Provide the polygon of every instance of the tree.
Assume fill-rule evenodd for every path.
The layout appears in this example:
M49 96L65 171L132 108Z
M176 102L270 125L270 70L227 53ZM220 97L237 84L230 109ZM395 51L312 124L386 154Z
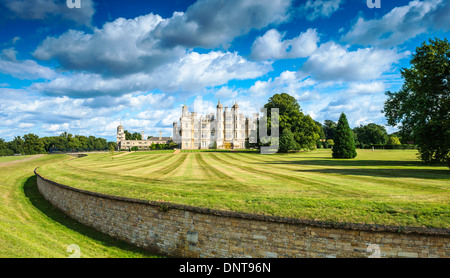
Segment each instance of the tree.
M74 150L80 150L81 148L81 146L79 138L76 136L74 137L69 139L68 145L69 149Z
M141 133L135 132L132 133L127 130L124 130L125 136L125 140L143 140L142 135Z
M297 146L297 144L295 141L294 136L291 131L287 128L283 130L280 136L279 143L279 148L278 152L283 153L287 153L292 150L295 150Z
M401 74L404 79L404 83L401 89L397 92L386 91L387 99L385 102L383 111L390 126L398 126L402 134L410 134L414 142L417 146L421 160L425 162L444 162L446 159L450 164L450 49L450 45L447 39L442 40L436 39L430 39L428 43L424 42L417 49L410 62L411 67L402 69Z
M398 137L394 135L390 135L392 136L389 136L387 143L387 145L401 145L401 143Z
M334 141L334 145L332 155L333 158L343 158L347 159L354 158L357 156L352 130L350 128L345 114L342 113L337 124L336 129Z
M14 155L14 151L8 148L8 146L5 141L4 139L0 138L0 156L7 156Z
M68 137L68 133L66 131L62 133L61 132L60 137L67 139Z
M7 146L4 139L0 138L0 149L6 149L7 147Z
M314 121L317 126L318 126L320 130L319 131L319 139L326 139L325 134L323 129L323 125L320 122Z
M106 139L100 138L95 138L94 141L94 146L93 146L95 150L104 150L108 148L108 144Z
M29 155L45 153L44 145L43 141L39 138L39 136L29 133L31 134L24 135L23 137L24 141L23 146L23 150L24 154Z
M295 98L285 93L280 94L276 94L269 98L269 102L263 106L267 108L269 114L269 109L275 108L279 108L279 130L289 129L292 133L296 142L301 149L312 149L316 148L316 142L320 136L320 127L316 125L310 116L305 116L302 112L300 106ZM268 124L268 130L270 130L270 126ZM268 121L270 124L270 116Z
M142 134L137 132L134 132L131 136L131 140L142 140Z
M316 125L312 118L308 115L307 115L302 118L303 119L299 122L300 130L297 135L297 140L296 140L298 144L301 149L309 149L307 150L315 149L317 145L316 144L320 137L320 126Z
M360 125L359 127L355 127L353 130L355 134L355 137L357 137L357 140L360 144L369 145L377 144L382 145L386 144L388 138L387 133L385 127L374 123L370 123L366 125Z
M112 148L115 150L119 149L118 148L117 143L112 141L110 142L108 142L108 149L110 150Z
M23 154L24 152L23 148L24 142L24 140L20 137L22 136L16 136L12 141L8 143L8 148L12 150L16 154Z
M332 139L328 139L327 141L326 139L327 146L329 146L333 147L334 145L334 140Z
M392 133L391 136L395 136L399 139L401 144L414 144L414 142L411 134L407 134L403 132L401 130Z
M125 140L132 140L132 135L128 130L124 130L125 138Z
M324 124L322 127L324 132L325 138L326 139L334 139L334 136L336 128L336 124L334 121L330 120L326 120L325 119Z
M114 154L116 148L113 146L115 145L110 144L109 147L109 152L111 155L115 155Z

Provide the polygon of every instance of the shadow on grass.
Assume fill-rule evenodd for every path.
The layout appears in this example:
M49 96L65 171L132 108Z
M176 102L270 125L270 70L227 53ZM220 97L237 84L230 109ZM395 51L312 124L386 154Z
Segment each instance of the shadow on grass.
M260 162L253 162L256 164L268 164L310 166L339 167L341 168L334 168L312 169L307 170L299 169L294 171L301 172L312 172L330 174L328 173L348 175L359 175L379 177L397 178L403 178L408 177L412 178L433 179L450 179L450 171L447 169L430 169L430 167L441 167L446 165L429 165L419 161L403 161L381 160L347 160L328 158L330 159L311 159L309 158L304 160L282 161ZM426 166L426 168L393 168L396 167L419 167L421 166ZM349 167L378 167L376 168L351 168ZM392 168L378 168L380 167L394 167Z
M423 169L363 169L342 168L338 169L322 169L300 170L295 170L296 172L313 173L335 174L350 175L370 176L375 177L398 178L406 178L429 179L450 179L450 172L447 170Z
M411 166L415 167L419 166L434 167L440 167L447 166L444 164L426 164L421 161L416 161L386 160L369 160L347 159L340 159L317 157L305 157L305 160L279 161L273 161L269 164L293 164L311 166L348 166L352 167L365 166L396 166L407 167Z
M51 219L78 233L88 237L96 241L101 242L104 246L120 248L120 249L140 254L146 257L155 257L157 256L149 251L131 245L123 241L113 238L94 229L84 225L66 215L55 207L49 202L42 197L38 190L36 181L37 179L35 174L27 179L23 186L23 190L25 195L29 200L32 205Z

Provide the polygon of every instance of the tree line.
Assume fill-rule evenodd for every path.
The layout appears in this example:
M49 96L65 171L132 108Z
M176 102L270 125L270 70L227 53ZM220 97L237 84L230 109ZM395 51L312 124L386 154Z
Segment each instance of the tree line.
M330 148L334 146L337 139L338 127L338 122L326 119L323 124L314 120L308 115L304 115L299 104L295 98L285 93L273 95L264 107L269 109L274 108L279 108L279 128L280 132L279 141L279 152L284 153L302 150L310 150L318 148ZM410 136L399 135L399 133L388 134L384 126L373 123L369 123L350 130L354 143L355 147L362 148L414 148ZM250 148L259 148L265 145L258 140L259 143L246 145ZM270 115L265 115L260 119L267 121L270 127ZM259 137L259 129L257 134Z
M352 134L357 148L365 149L375 147L375 148L394 149L412 149L416 147L411 139L411 135L402 135L398 131L391 134L388 134L384 126L373 123L370 123L365 125L361 125L352 129ZM331 120L325 120L323 125L321 127L324 132L323 140L317 143L317 148L330 148L334 146L335 135L336 133L337 123Z
M425 162L447 162L450 168L450 45L447 39L441 40L436 38L423 43L418 47L410 62L412 67L402 69L401 74L404 80L402 88L397 92L386 91L387 98L382 111L385 115L389 126L397 127L399 131L392 134L387 134L385 127L377 124L371 123L350 129L346 116L343 112L337 123L331 120L325 120L323 125L313 120L307 115L303 114L300 106L295 98L285 93L273 95L264 108L279 108L279 152L286 152L327 147L333 146L333 158L356 158L356 147L363 148L417 148L421 160ZM247 147L260 147L261 143L252 145L247 143ZM270 121L270 116L266 115L261 119Z
M30 155L63 152L95 151L101 151L115 149L117 148L117 142L107 142L106 139L93 136L72 135L72 134L65 132L58 136L46 137L40 137L35 134L28 134L21 136L16 136L12 141L8 142L0 138L0 156L8 156L16 154Z

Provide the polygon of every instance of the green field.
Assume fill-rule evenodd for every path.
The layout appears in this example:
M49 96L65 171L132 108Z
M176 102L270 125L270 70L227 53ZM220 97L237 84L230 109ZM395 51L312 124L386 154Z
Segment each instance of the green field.
M23 156L6 156L0 157L0 163L14 161L25 159L30 157L32 156L21 155Z
M80 247L80 258L91 257L152 257L152 254L105 235L81 224L69 218L46 201L39 193L36 186L36 178L33 171L36 167L68 159L68 155L47 155L34 157L21 157L26 159L6 163L4 159L0 165L0 258L7 258L25 257L62 258L67 257L73 253L67 252L67 247L73 243Z
M111 195L148 200L159 201L233 211L325 221L424 227L450 228L450 172L446 166L424 166L416 157L417 150L358 150L358 158L350 160L332 159L329 149L291 154L261 155L254 152L182 152L178 154L167 153L139 152L121 156L113 156L109 154L94 154L78 159L69 158L65 160L43 166L37 171L44 177L70 186Z

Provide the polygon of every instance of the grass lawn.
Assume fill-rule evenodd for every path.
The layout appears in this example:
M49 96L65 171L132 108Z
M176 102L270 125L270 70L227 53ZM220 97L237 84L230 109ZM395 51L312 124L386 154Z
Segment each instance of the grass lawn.
M43 155L45 156L31 157L22 161L15 161L9 164L5 163L0 163L0 258L6 258L25 257L64 258L70 255L67 251L67 247L72 244L80 246L80 254L82 258L89 257L151 257L152 254L105 235L81 224L67 217L60 211L56 209L39 194L36 184L36 178L33 171L36 167L52 163L57 163L72 158L66 155Z
M417 150L358 150L358 158L350 160L332 159L330 149L292 154L261 155L254 152L224 152L188 151L177 154L167 153L139 152L123 156L113 157L109 154L92 154L84 158L60 160L54 163L44 165L37 171L44 177L74 187L107 194L147 200L164 201L181 204L242 212L326 221L424 227L450 228L450 172L446 166L424 166L416 157Z
M31 157L32 156L23 155L21 156L4 156L0 157L0 163L13 161L20 160Z

